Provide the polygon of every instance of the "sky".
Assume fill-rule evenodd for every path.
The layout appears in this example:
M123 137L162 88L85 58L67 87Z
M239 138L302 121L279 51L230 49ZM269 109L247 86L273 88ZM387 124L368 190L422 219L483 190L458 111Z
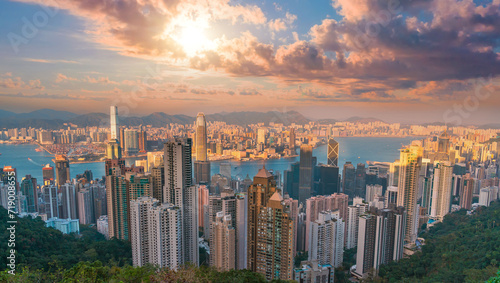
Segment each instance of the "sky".
M118 105L120 115L142 116L155 112L192 115L201 111L208 113L240 111L286 111L295 110L312 119L346 119L353 116L374 117L390 122L414 123L439 122L458 125L499 123L500 102L500 0L290 0L284 1L170 0L16 0L0 2L0 109L21 113L46 108L78 113L107 112L110 105Z

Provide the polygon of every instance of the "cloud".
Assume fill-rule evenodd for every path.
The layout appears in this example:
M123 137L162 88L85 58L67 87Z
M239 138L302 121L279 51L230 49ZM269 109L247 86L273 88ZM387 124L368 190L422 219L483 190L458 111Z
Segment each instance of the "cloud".
M30 90L43 90L45 87L40 83L42 82L38 79L34 80L30 80L27 82L23 81L20 77L12 77L12 73L9 73L11 72L0 75L0 88L13 89L23 90L21 89Z
M57 77L55 81L57 83L68 81L79 81L78 79L70 77L60 73L59 74L58 72Z
M259 91L255 90L243 90L239 92L240 95L249 96L262 95Z
M43 99L67 100L86 100L103 101L107 99L108 98L100 97L94 97L82 95L78 95L58 94L54 94L40 93L32 95L26 95L20 92L16 94L0 94L0 97L27 98L26 99L36 98Z
M22 60L30 62L42 63L46 63L50 64L59 63L76 64L80 64L80 62L71 60L49 60L45 59L27 58L23 58Z

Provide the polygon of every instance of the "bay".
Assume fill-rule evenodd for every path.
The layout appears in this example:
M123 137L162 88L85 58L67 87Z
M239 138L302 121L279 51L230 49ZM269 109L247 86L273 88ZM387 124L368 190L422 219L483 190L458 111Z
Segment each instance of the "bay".
M340 138L335 138L339 143L339 165L341 172L344 163L349 160L355 165L358 163L365 163L369 161L392 162L399 157L399 149L403 146L418 138L413 137L397 138L361 137L356 137ZM46 164L50 164L54 167L53 157L44 152L38 152L34 150L39 146L27 144L0 144L0 167L11 166L16 168L19 182L25 175L29 174L41 181L42 179L42 167ZM263 160L247 161L242 162L233 160L225 161L217 161L211 162L211 175L219 173L221 163L228 162L231 164L231 175L235 178L245 179L247 173L251 179L264 164L267 169L282 172L290 168L290 164L299 161L299 157ZM81 174L86 170L92 170L94 178L99 178L104 175L104 162L96 162L94 163L70 163L70 172L71 178L75 178L77 174ZM317 163L327 163L327 145L321 145L313 150L313 156L317 156ZM134 159L126 159L127 166L134 162Z

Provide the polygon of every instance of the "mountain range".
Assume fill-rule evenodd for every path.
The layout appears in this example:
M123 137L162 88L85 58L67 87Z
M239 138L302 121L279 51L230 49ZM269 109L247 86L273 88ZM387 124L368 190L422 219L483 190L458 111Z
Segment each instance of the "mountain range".
M16 113L0 109L0 128L18 128L29 127L51 129L59 129L70 124L76 125L80 127L106 125L109 123L109 115L102 113L91 113L80 115L65 111L59 111L51 109L42 109L26 113ZM293 123L303 125L315 120L307 118L297 111L280 112L276 111L270 111L268 112L225 112L205 115L208 122L219 121L242 126L246 126L252 124L263 123L267 125L272 122L277 123L281 123L288 126ZM196 117L184 115L171 115L161 112L156 112L149 115L140 117L119 117L120 125L129 126L150 125L154 127L161 127L171 123L186 124L190 124L194 122ZM365 122L381 121L373 118L352 117L344 121L367 123ZM317 120L321 123L334 123L338 120L330 119Z
M59 129L68 125L73 124L80 127L93 126L105 126L109 125L109 115L104 113L90 113L81 115L70 112L50 109L42 109L26 113L16 113L9 111L0 109L0 129L31 127L36 128L55 129ZM296 111L281 112L277 111L261 112L248 112L224 112L205 115L208 122L219 121L234 125L247 126L251 124L263 123L268 126L270 122L281 123L287 126L293 123L303 125L313 121L323 124L330 124L341 121L357 123L366 123L379 121L383 122L382 120L369 117L368 118L355 116L344 120L326 119L315 120L308 118ZM156 112L145 116L140 117L132 116L128 117L120 116L119 121L120 125L129 126L150 125L154 127L162 127L170 123L185 124L191 124L195 121L196 117L184 115L172 115L161 112ZM479 128L500 128L500 124L490 124L479 126Z

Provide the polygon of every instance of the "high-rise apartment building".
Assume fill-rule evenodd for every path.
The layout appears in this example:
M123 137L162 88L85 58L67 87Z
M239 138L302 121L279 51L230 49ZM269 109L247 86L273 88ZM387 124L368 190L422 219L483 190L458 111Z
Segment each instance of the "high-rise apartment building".
M417 204L418 182L418 177L423 153L423 149L420 145L412 144L411 146L401 149L400 156L399 178L398 191L398 197L397 206L401 206L405 208L406 216L405 225L406 223L405 240L406 242L412 244L416 241L418 231L418 208Z
M430 218L438 221L442 221L445 215L449 213L451 209L452 187L452 177L453 167L449 161L435 161L434 166L432 189L429 214Z
M167 267L174 270L180 268L185 262L182 246L184 239L182 235L182 213L181 208L172 204L168 203L161 204L158 200L150 197L141 197L130 202L130 238L132 246L133 266L143 266L146 264L156 265L161 268Z
M210 255L210 265L221 271L228 271L232 269L236 269L236 234L230 214L225 215L223 211L216 212L215 220L212 224L211 228Z
M66 219L78 219L78 206L77 193L77 189L74 184L66 183L60 187L62 194L61 200L62 210L62 216L59 218Z
M403 255L404 232L405 222L404 208L400 207L394 210L390 209L379 210L374 208L359 217L359 231L357 248L356 267L354 275L361 278L366 276L369 272L373 272L376 276L380 264L387 264L392 261L396 261L401 259Z
M125 146L124 150L127 155L133 155L138 153L139 151L139 146L138 133L136 130L132 129L126 129L124 132Z
M459 193L460 197L460 207L465 209L470 210L472 206L472 200L474 188L474 179L469 175L471 174L466 174L462 180L463 186L462 184L462 189Z
M320 213L324 211L331 211L338 210L340 216L344 221L347 217L348 209L348 196L344 194L333 194L328 196L318 196L312 197L306 200L306 219L305 224L306 228L305 233L305 248L308 249L308 244L310 241L310 236L311 224L316 221Z
M276 181L271 173L262 167L254 178L253 184L248 190L248 218L247 225L248 229L247 246L248 260L247 264L249 270L263 274L269 280L275 279L290 280L292 276L294 245L293 247L293 220L291 217L291 213L284 204L281 196L276 188Z
M310 240L308 244L309 246L309 261L316 260L322 265L329 264L335 267L340 267L343 261L345 221L339 217L338 211L333 212L331 211L320 211L317 220L311 223Z
M357 205L352 205L348 207L347 227L346 240L346 248L349 249L355 248L357 246L359 226L359 216L363 215L368 209L368 204L355 204Z
M193 184L192 160L191 156L192 146L192 140L189 138L185 139L174 139L164 144L164 154L165 184L163 194L163 201L169 203L176 205L182 208L183 231L183 245L184 261L198 265L198 259L199 255L198 244L198 190Z

